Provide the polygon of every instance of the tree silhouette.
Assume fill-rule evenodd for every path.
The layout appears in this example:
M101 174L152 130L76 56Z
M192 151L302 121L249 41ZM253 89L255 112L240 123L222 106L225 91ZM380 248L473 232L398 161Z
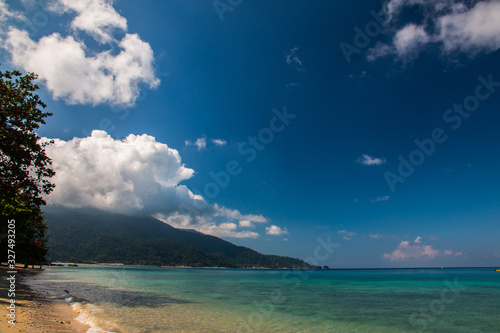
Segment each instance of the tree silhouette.
M0 211L2 219L0 226L0 259L6 262L8 249L15 250L16 262L35 263L43 261L47 252L45 232L46 226L41 208L45 203L42 196L51 192L55 186L48 179L55 174L51 167L51 161L45 152L45 146L52 142L40 143L40 138L35 132L51 113L42 111L46 106L35 93L39 88L34 82L37 78L37 74L31 73L24 75L18 71L0 71ZM7 235L12 233L8 227L8 221L15 220L15 238Z

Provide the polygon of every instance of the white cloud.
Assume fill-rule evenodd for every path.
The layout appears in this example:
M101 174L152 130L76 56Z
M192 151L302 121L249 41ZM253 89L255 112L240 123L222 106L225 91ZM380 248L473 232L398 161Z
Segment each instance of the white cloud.
M152 89L159 85L159 81L155 74L153 51L148 43L141 40L137 34L126 33L127 29L126 19L120 16L114 9L111 1L100 0L71 1L67 0L56 0L50 8L58 14L68 13L76 15L71 22L72 35L63 36L60 32L41 37L38 41L31 39L27 31L11 27L4 37L4 47L11 56L11 63L28 71L36 72L47 87L54 99L62 99L69 104L89 104L94 105L106 103L117 106L132 106L140 95L140 84ZM99 42L104 50L95 52L80 38L74 36L78 32L87 33ZM115 40L113 36L114 29L126 34L120 40Z
M390 199L390 196L384 196L382 197L377 197L377 198L372 200L372 202L376 202L387 201Z
M255 223L269 223L268 219L261 215L249 214L241 214L238 210L225 208L220 206L216 204L214 204L214 208L215 207L217 211L216 216L222 216L230 218L236 220L246 220Z
M194 170L184 166L177 151L164 144L155 141L153 137L146 135L130 135L122 141L113 139L106 132L95 130L88 138L75 138L69 141L54 139L54 144L46 147L47 154L53 161L53 166L56 174L52 179L57 186L47 199L48 204L54 203L69 207L90 207L117 212L127 213L145 209L149 212L154 212L163 202L167 205L175 199L188 199L193 198L192 193L184 186L179 183L193 176Z
M3 23L10 19L13 19L22 21L25 19L23 15L17 12L13 11L10 10L7 5L5 1L6 0L0 0L0 23ZM0 32L2 30L1 26L0 28Z
M194 170L186 167L182 162L178 151L156 141L154 137L146 135L130 135L123 140L116 140L103 131L95 130L90 137L73 139L69 141L55 139L53 144L46 147L47 154L53 161L53 167L57 174L52 179L57 188L46 198L48 204L74 208L86 207L130 215L149 215L154 216L175 227L194 229L201 232L222 237L256 238L260 235L256 232L242 231L237 227L257 223L267 223L269 219L257 214L243 214L236 210L213 204L209 204L199 195L194 194L181 182L194 176ZM50 139L42 138L45 142Z
M389 18L392 19L399 14L402 10L404 6L410 6L418 4L423 4L427 2L431 2L428 0L390 0L385 3L384 6L385 11ZM438 1L432 0L430 0L436 2Z
M127 20L114 10L112 5L113 1L105 0L81 0L77 1L69 0L59 0L52 4L51 9L55 12L62 14L69 13L76 13L77 15L70 24L74 31L83 31L94 37L99 43L107 43L113 40L113 29L118 29L122 31L127 31Z
M251 228L255 228L255 226L251 221L245 220L241 220L239 221L239 225L240 227Z
M453 256L451 255L460 256L464 254L461 252L456 252L456 253L449 249L441 251L434 249L432 245L428 245L422 244L422 239L419 235L414 241L412 246L409 241L402 241L398 246L393 252L388 254L384 254L383 257L392 261L402 261L414 259L433 259L439 256Z
M237 225L234 223L222 223L218 225L210 225L205 227L201 229L203 233L214 235L220 237L247 238L258 238L259 234L255 232L245 231L237 231Z
M437 39L443 43L444 50L447 52L459 51L474 54L480 51L489 52L493 52L500 48L500 2L496 1L488 1L486 2L479 2L471 9L464 8L440 17L437 22L440 29Z
M394 38L393 42L396 49L397 54L401 57L412 57L417 54L421 47L429 42L430 38L427 34L422 26L418 26L414 24L409 24L397 32Z
M378 42L377 42L374 47L368 50L367 55L367 60L370 61L374 61L378 59L395 53L393 47L384 43Z
M211 139L212 143L213 143L218 146L223 146L227 145L227 141L226 141L222 139Z
M385 3L384 9L387 19L386 30L394 32L391 45L379 43L368 52L367 58L372 61L380 57L393 54L402 59L407 59L415 56L428 45L437 45L441 49L443 56L450 56L459 53L472 57L481 52L488 53L496 51L500 48L500 2L496 0L489 0L474 2L439 0L390 0ZM424 16L417 22L407 22L401 26L403 9L418 5L419 11Z
M206 149L207 141L206 143L206 138L202 137L204 138L199 138L195 141L194 145L196 146L199 151Z
M366 154L363 154L362 157L357 160L357 163L364 165L370 166L375 165L377 166L385 164L386 162L385 158L380 158L372 157Z
M237 231L223 227L215 225L210 225L209 227L205 229L201 229L201 232L211 235L219 237L245 238L250 238L255 239L259 237L259 234L255 232L247 231Z
M295 47L290 50L291 51L286 52L286 61L288 65L295 65L295 68L299 71L304 71L302 62L298 56L297 53L298 49L299 51L298 47Z
M449 249L444 251L444 255L449 256L461 256L465 254L462 252L455 252Z
M356 235L356 233L354 232L350 232L346 230L341 230L337 232L339 235L343 235L343 239L346 240L351 240L352 237Z
M433 249L432 245L412 245L407 241L402 241L398 246L396 250L389 254L384 254L383 257L392 261L402 261L412 259L420 259L424 258L429 259L433 259L441 253L437 250Z
M232 220L231 216L222 216L215 204L214 206L207 206L206 210L197 211L193 214L184 211L172 213L168 215L160 213L153 216L176 228L193 229L203 233L219 237L246 238L258 238L260 235L256 232L238 230L237 220ZM218 223L218 217L223 217L222 221L235 221Z
M207 146L207 141L206 137L200 137L202 138L198 138L194 143L188 140L185 141L185 145L188 146L195 145L198 151L205 150Z
M275 225L273 225L269 227L266 227L266 234L271 235L279 236L280 235L289 234L287 228L281 228Z

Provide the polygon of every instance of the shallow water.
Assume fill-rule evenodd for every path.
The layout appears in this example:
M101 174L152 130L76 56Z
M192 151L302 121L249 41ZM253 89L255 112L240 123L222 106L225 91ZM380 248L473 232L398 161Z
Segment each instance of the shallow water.
M49 292L68 299L79 314L78 319L94 326L90 332L438 332L496 332L500 326L500 274L491 268L355 270L304 271L193 269L87 265L78 267L50 267L28 281L32 288Z

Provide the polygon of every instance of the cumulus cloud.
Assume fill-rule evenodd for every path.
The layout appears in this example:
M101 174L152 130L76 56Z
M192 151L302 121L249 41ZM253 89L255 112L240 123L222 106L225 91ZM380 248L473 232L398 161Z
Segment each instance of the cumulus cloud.
M402 261L410 259L419 259L423 258L432 259L439 255L439 251L434 249L431 245L422 245L424 246L416 245L412 245L407 241L402 241L398 246L396 250L389 254L384 254L383 257L391 260L392 261Z
M384 254L383 257L392 261L404 261L414 259L433 259L439 256L450 256L454 255L458 256L462 255L462 252L455 253L450 249L443 251L438 250L434 249L432 245L428 245L422 244L422 237L417 237L411 245L409 241L402 241L398 246L392 253Z
M66 0L60 0L53 3L51 7L52 11L62 14L68 13L77 15L70 24L74 32L83 31L94 37L99 43L107 43L113 40L113 29L117 29L123 31L127 31L127 20L114 10L112 5L112 1L100 0L82 0L78 1Z
M279 236L280 235L289 234L287 228L279 228L281 227L274 225L269 226L271 227L266 227L266 234L271 235Z
M375 165L377 166L382 165L386 163L386 159L384 158L378 158L370 156L366 154L362 154L362 157L357 160L357 163L364 165L370 166Z
M124 214L154 216L175 227L194 229L201 232L222 237L256 238L260 235L256 231L239 230L239 227L250 227L256 223L268 223L268 219L258 214L243 214L237 210L214 204L207 203L202 196L194 194L182 182L193 177L194 170L185 166L182 162L178 151L156 141L154 137L147 135L129 135L123 140L116 140L103 131L95 130L90 137L73 139L68 141L54 139L54 144L46 147L47 154L53 161L53 167L57 174L51 179L57 186L46 198L48 205L58 205L71 208L80 208L87 207ZM48 142L49 138L42 138L42 142Z
M346 240L351 240L352 237L356 235L356 233L354 232L350 232L346 230L341 230L337 232L339 235L343 235L343 239Z
M495 0L476 1L422 0L390 0L385 3L383 11L387 19L386 26L386 31L393 33L391 42L387 44L379 43L369 51L367 58L372 61L378 58L392 54L401 59L410 59L414 57L428 45L434 45L440 48L443 56L452 56L460 53L470 57L473 57L482 52L487 53L494 52L500 48L500 2ZM418 5L421 16L414 22L404 22L403 17L404 10Z
M54 144L46 147L47 154L53 161L53 166L56 174L52 179L57 186L53 192L47 199L48 204L55 203L69 207L90 207L117 212L129 213L145 209L148 213L156 211L161 201L167 204L174 200L196 198L185 186L178 184L194 175L194 170L184 166L177 151L147 135L130 135L122 141L114 139L104 131L95 130L88 138L75 138L69 141L54 139Z
M445 52L461 51L474 54L480 51L489 52L493 52L500 48L500 2L496 1L489 1L485 2L478 2L474 7L470 8L458 6L452 13L440 17L438 21L439 29L438 40L442 42Z
M55 0L49 8L53 12L60 15L67 14L73 16L68 36L57 32L43 37L36 41L32 39L27 31L12 27L3 35L3 46L10 55L13 64L26 70L36 72L51 93L54 99L61 99L70 104L88 104L95 105L105 103L122 107L132 106L140 95L140 86L143 85L151 89L156 88L160 82L155 73L153 51L148 43L141 40L138 34L127 33L127 21L112 8L112 1L102 0L87 0L81 1ZM101 52L93 51L77 33L81 33L91 35L101 46ZM116 29L124 35L120 40L116 40L113 33Z

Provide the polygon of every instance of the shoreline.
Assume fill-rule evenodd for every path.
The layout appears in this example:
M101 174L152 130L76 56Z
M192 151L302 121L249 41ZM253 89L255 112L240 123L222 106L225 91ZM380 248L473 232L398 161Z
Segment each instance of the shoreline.
M22 281L27 277L41 272L44 270L27 268L27 269L16 267L15 297L9 297L9 283L8 279L10 269L6 266L0 266L0 332L11 333L42 332L46 333L57 332L87 332L91 327L76 320L77 313L73 311L71 305L64 300L39 291L32 290ZM11 299L15 299L15 325L9 323L10 318L8 317L10 309L6 308L11 305Z

